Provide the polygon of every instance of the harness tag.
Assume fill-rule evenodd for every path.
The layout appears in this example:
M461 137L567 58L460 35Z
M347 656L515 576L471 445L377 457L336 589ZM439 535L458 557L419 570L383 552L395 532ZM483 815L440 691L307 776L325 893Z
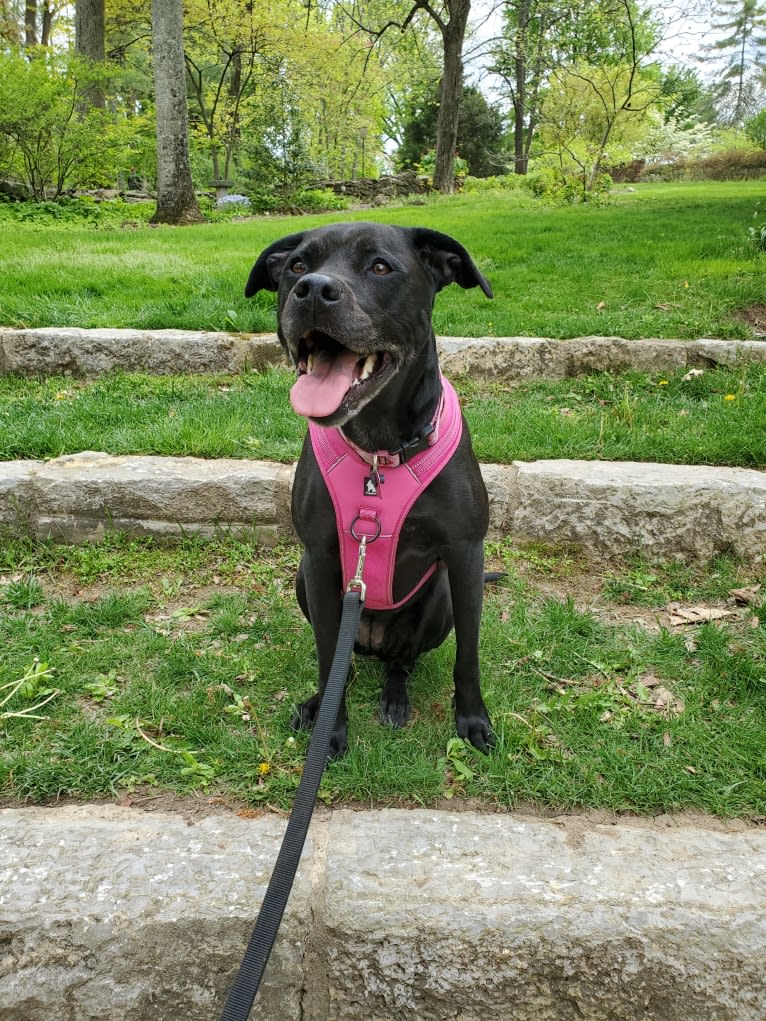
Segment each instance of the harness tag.
M363 486L363 495L366 497L376 497L380 495L380 486L384 483L385 479L378 469L378 456L376 452L373 456L372 464L369 475L364 479Z

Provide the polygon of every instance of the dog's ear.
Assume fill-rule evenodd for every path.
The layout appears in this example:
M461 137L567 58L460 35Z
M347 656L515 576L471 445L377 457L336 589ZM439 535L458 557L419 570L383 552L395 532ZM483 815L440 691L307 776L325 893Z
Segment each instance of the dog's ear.
M246 297L251 297L261 290L277 291L280 277L286 261L289 256L298 246L303 239L305 233L297 233L285 237L273 243L260 254L250 273L244 292Z
M424 228L410 228L408 232L415 249L435 280L437 291L454 282L467 289L479 286L488 298L493 298L491 285L475 266L470 256L463 246L446 234Z

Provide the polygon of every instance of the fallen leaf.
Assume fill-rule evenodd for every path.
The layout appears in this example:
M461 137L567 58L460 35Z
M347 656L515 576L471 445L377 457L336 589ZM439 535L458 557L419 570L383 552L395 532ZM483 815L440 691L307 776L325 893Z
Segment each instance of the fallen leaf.
M684 766L685 770L691 774L696 775L697 771L695 767L691 766Z
M603 310L606 306L606 302L602 300L603 301L600 301L596 307L597 312L598 311Z
M651 674L644 674L639 679L639 683L643 684L647 688L651 688L660 685L660 680Z
M704 370L700 369L692 369L681 379L686 382L704 375Z
M692 607L683 607L678 604L669 604L667 608L669 612L672 626L682 626L707 622L722 619L732 615L732 611L709 607L700 606Z
M758 601L758 594L762 586L759 584L750 586L731 589L728 594L733 598L736 603L744 605L752 605Z
M665 687L660 686L651 693L654 700L653 707L656 711L663 712L669 715L680 715L684 710L685 706L684 702Z
M672 744L672 738L669 732L665 732L663 735L663 745L666 747L670 747Z

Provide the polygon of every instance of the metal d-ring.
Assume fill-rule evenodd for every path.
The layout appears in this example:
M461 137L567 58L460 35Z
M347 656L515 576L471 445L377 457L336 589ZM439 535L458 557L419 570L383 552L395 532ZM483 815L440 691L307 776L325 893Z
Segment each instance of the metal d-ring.
M381 521L376 514L374 519L377 529L375 533L371 535L362 534L358 534L355 527L359 521L369 521L369 518L364 518L359 513L353 520L350 527L350 533L356 541L361 543L364 538L368 544L373 542L380 536L382 528Z

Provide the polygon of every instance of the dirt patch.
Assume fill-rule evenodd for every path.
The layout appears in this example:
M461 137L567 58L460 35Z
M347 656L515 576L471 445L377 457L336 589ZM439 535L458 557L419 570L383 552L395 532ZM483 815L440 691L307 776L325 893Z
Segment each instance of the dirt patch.
M756 339L762 338L766 339L766 304L756 304L738 312L736 317L744 322L753 330L753 334Z
M413 810L425 807L445 813L473 813L483 815L511 815L523 821L552 823L566 830L568 844L573 847L581 846L586 833L596 828L619 826L637 827L654 831L689 828L720 832L741 832L766 828L766 816L724 818L689 810L652 816L629 812L574 808L570 810L521 802L513 806L496 805L473 798L437 800L427 807L420 802L400 801L395 803L347 802L338 805L336 809L360 812L385 809ZM118 799L80 801L73 798L62 798L29 806L10 799L0 799L0 808L55 808L68 806L111 805L150 813L159 812L174 814L190 822L217 815L235 815L241 818L254 819L269 815L288 816L290 812L270 805L253 806L232 797L206 794L192 795L179 795L172 792L150 792L125 793ZM317 805L314 812L318 815L331 813L336 807Z

